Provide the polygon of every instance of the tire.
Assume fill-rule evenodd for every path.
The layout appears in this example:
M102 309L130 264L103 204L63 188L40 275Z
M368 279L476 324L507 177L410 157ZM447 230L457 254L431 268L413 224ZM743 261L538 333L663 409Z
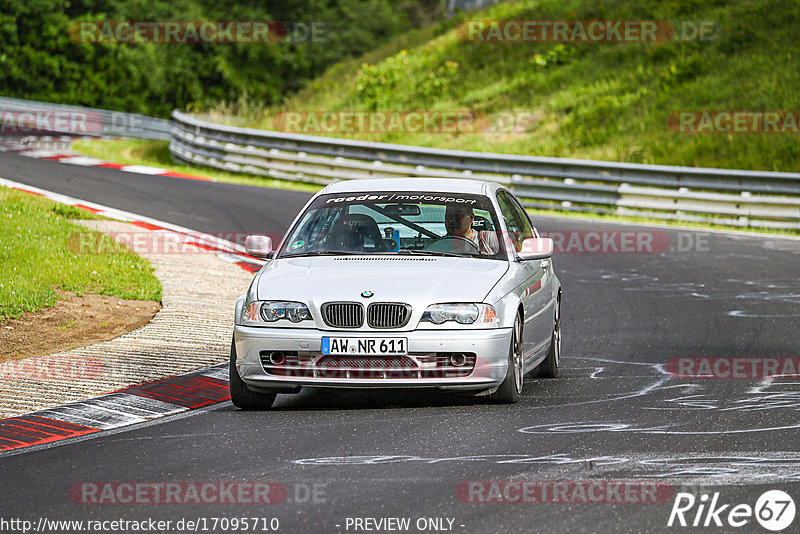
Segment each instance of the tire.
M508 361L508 370L505 378L496 391L489 396L489 400L494 403L503 404L512 404L516 403L520 400L523 385L522 338L522 320L518 313L516 318L512 332L512 337L509 348Z
M540 372L541 364L535 367L528 372L525 376L526 378L533 379L538 378Z
M544 361L538 366L539 370L539 376L543 378L555 378L558 374L561 357L561 332L560 328L561 318L561 301L559 296L556 307L554 318L553 332L552 334L550 348Z
M237 407L244 410L269 409L273 404L277 395L275 392L269 393L257 392L250 390L242 380L236 368L236 351L235 344L232 340L231 348L229 377L231 401Z

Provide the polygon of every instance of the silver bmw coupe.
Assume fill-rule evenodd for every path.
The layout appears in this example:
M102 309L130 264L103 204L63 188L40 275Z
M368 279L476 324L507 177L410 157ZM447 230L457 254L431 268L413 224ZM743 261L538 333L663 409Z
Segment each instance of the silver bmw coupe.
M516 403L520 398L525 374L551 379L558 374L561 348L560 312L561 286L552 264L553 241L539 236L519 201L505 188L496 183L449 179L408 178L341 181L326 187L307 202L276 249L269 236L248 235L245 247L250 255L270 259L255 276L247 292L237 300L230 363L230 391L233 404L242 409L270 408L278 393L297 393L302 386L361 388L434 388L486 396L496 403Z

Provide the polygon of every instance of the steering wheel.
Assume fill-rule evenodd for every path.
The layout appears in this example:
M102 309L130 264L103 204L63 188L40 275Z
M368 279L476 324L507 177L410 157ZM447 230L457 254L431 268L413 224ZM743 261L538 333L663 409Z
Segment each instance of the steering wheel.
M473 241L463 236L457 235L446 235L433 241L429 246L425 247L426 250L430 250L446 252L461 252L456 250L455 244L461 242L465 244L464 249L465 247L464 253L469 253L480 254L480 251ZM451 240L456 242L448 245L445 244L451 241ZM474 252L467 250L469 246Z

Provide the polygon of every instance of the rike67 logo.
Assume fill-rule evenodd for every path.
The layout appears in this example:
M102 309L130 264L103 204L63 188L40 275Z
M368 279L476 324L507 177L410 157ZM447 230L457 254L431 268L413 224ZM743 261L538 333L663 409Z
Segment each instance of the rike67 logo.
M755 507L745 503L736 504L724 503L720 500L720 493L716 492L711 496L704 493L698 499L694 494L681 492L677 494L666 526L697 527L729 527L738 528L751 524L753 517L764 528L771 531L781 531L793 524L796 513L796 508L793 499L785 492L778 490L768 490L756 500Z

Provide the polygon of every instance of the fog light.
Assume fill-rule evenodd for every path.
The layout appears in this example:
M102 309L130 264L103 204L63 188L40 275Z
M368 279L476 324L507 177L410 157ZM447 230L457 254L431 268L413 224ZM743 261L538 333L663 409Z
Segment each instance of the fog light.
M269 356L269 360L270 364L275 365L282 365L285 363L286 359L283 353L279 352L271 352Z
M460 353L456 353L451 356L450 361L453 366L458 367L464 366L467 362L467 358L464 354Z

